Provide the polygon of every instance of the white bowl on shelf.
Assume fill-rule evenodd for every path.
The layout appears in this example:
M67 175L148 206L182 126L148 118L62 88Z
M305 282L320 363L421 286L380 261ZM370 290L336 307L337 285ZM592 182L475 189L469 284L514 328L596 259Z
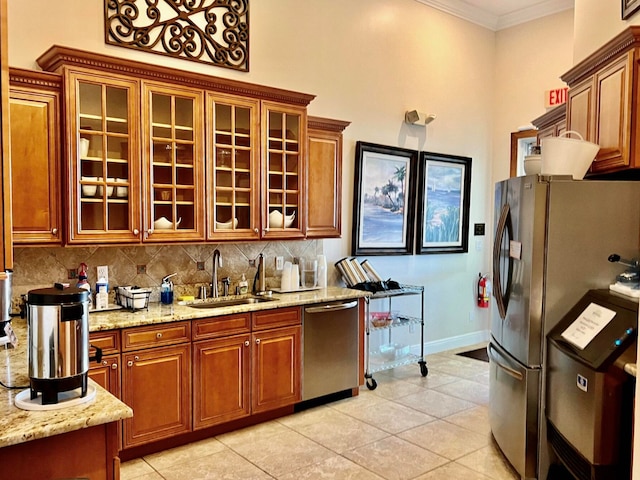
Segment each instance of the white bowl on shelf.
M114 189L114 185L107 185L106 189L107 195L107 197L111 197L113 195ZM99 185L97 189L97 192L98 196L103 196L103 186ZM107 178L107 182L110 183L114 183L114 178ZM97 180L102 181L102 177Z
M89 185L81 184L82 197L95 197L97 189L97 185ZM99 177L85 176L81 176L81 182L96 182Z
M217 222L216 220L216 229L226 229L237 228L238 223L238 219L234 217L233 222L230 218L230 220L226 222ZM232 223L233 223L233 227L232 228Z
M126 198L128 195L128 186L126 185L116 185L115 188L115 196L118 198ZM116 184L121 183L126 183L127 179L120 178L116 178L115 180Z
M282 213L278 210L273 210L269 215L269 228L282 228L283 224L283 217ZM291 226L295 218L295 212L292 214L284 217L284 225L286 229Z
M88 155L89 148L90 144L90 140L86 138L80 138L80 152L81 158L86 158Z

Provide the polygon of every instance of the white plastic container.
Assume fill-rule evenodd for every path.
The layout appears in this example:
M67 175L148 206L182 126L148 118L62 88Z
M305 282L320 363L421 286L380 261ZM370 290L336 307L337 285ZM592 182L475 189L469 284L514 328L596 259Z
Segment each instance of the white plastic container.
M557 137L546 137L542 139L541 154L542 158L541 167L541 173L549 175L572 175L574 179L583 179L591 165L600 148L597 144L591 142L585 141L580 133L573 131L567 131ZM572 134L577 135L579 139L566 138L563 136Z

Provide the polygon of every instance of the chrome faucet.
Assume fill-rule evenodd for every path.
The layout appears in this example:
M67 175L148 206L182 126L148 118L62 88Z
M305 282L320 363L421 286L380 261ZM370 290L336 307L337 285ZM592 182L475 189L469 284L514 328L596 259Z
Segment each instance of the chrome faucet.
M219 298L218 281L218 273L217 269L223 265L220 251L217 249L215 249L213 255L212 281L211 290L211 298Z

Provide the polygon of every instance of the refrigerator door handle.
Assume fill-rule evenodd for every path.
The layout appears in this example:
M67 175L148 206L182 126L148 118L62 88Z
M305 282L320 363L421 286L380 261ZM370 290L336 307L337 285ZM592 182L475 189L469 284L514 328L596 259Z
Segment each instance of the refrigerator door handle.
M502 363L496 354L493 353L495 350L490 342L487 346L487 353L491 361L493 361L496 365L498 367L506 373L519 381L524 381L524 375L520 372L509 366Z
M502 279L501 272L502 261L501 250L505 234L507 235L507 240L510 242L513 237L513 227L511 221L510 208L508 204L503 205L497 225L493 249L493 272L494 292L499 314L502 319L506 319L506 312L510 295L513 264L507 250L507 279Z

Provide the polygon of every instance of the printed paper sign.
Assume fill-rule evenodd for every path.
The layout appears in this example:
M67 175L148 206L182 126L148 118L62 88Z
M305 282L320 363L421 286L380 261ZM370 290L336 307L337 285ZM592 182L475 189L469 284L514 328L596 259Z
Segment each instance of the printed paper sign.
M592 302L580 315L561 335L562 338L574 345L582 351L615 316L616 312L596 304Z

